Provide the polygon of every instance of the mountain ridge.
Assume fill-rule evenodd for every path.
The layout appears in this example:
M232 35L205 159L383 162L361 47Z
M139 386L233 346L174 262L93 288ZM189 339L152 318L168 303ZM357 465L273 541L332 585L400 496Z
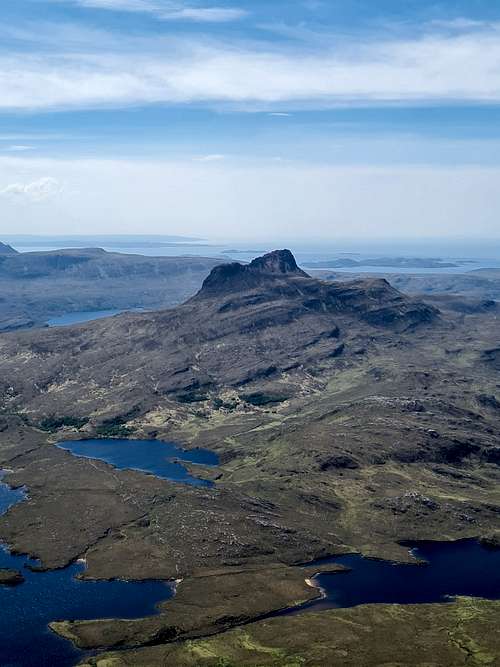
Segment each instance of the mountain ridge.
M407 335L421 326L431 325L440 318L437 309L404 296L383 280L356 281L340 284L324 283L308 276L296 266L293 256L281 251L258 258L253 264L214 268L197 295L175 308L143 314L126 314L84 325L4 336L0 341L0 383L0 408L11 409L22 402L41 417L55 412L102 419L113 413L145 412L158 400L203 400L209 393L214 396L225 387L249 387L264 380L275 381L288 373L291 394L299 392L305 377L320 364L335 365L340 357L348 358L381 337ZM107 400L109 415L102 417L102 404L97 395ZM127 377L125 384L113 380L118 376Z

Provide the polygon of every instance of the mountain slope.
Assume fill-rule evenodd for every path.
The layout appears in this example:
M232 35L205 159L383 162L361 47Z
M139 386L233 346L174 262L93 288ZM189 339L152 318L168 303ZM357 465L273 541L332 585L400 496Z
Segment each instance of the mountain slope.
M358 354L365 344L389 334L410 334L416 328L429 325L438 320L438 310L404 296L383 280L356 281L342 284L325 283L311 278L297 267L290 251L276 251L245 266L234 264L214 268L195 297L176 309L139 315L128 314L83 326L3 337L0 342L0 404L9 409L21 407L42 414L71 411L74 416L90 418L95 414L111 416L119 403L122 414L145 412L162 399L196 401L206 397L206 391L215 394L223 387L240 387L290 374L290 392L297 393L306 375L319 364L333 365L341 357Z

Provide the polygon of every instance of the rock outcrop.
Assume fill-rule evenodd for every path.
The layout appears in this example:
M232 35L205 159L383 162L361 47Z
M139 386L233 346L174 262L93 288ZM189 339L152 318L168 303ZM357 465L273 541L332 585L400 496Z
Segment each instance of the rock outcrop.
M11 586L16 586L24 582L24 578L20 572L16 570L6 569L0 569L0 585Z
M229 292L250 290L271 285L273 279L278 280L284 276L298 276L304 278L310 277L297 266L294 256L289 250L277 250L255 259L249 265L244 265L237 262L216 266L204 282L198 297L213 296L223 296Z

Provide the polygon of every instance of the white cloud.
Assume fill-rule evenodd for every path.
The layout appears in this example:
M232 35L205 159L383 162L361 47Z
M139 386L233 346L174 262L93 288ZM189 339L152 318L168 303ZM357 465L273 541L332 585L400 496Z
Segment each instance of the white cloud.
M4 150L11 152L23 152L33 150L36 148L34 146L26 145L13 145L6 147Z
M16 194L22 195L28 186L18 184L38 182L42 173L50 173L60 194L50 199L34 215L31 207L19 206L14 195L0 197L0 215L3 233L124 233L180 234L206 237L247 238L251 240L294 239L310 240L344 238L441 237L499 238L500 188L500 168L411 166L376 167L360 166L336 166L263 160L258 162L228 161L217 165L184 161L56 160L0 157L0 184L14 178Z
M232 21L240 19L247 15L247 11L236 7L193 7L177 1L165 0L55 0L61 2L70 2L81 7L116 11L148 13L161 20L173 20L190 21L211 23Z
M181 9L158 13L158 18L165 20L186 20L210 23L235 21L244 17L248 13L244 10L236 8L211 7L202 8L187 7Z
M61 2L70 2L77 5L88 8L104 9L118 11L129 11L133 12L150 11L153 4L147 0L55 0Z
M158 103L196 103L214 106L224 104L280 111L279 103L288 108L315 108L341 104L410 103L447 101L480 102L500 102L500 30L490 27L447 36L432 34L413 40L392 40L323 47L315 50L293 51L284 46L206 42L202 37L154 39L150 46L123 37L120 46L111 45L94 52L81 44L73 49L61 47L61 51L40 48L39 53L0 53L0 109L80 108Z
M28 183L12 183L0 190L0 196L15 198L20 198L27 201L38 202L51 198L62 192L62 187L59 181L52 177L43 177Z
M194 158L195 161L200 162L215 162L220 161L225 159L225 156L221 154L210 154L202 156L201 156Z

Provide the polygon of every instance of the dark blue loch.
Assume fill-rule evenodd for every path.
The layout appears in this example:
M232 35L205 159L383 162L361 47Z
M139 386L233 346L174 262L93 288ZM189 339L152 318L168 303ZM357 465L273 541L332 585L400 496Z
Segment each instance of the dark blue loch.
M184 450L171 443L158 440L147 440L115 439L94 439L66 441L57 445L77 456L101 460L121 469L132 469L152 474L160 478L196 486L213 486L211 481L200 479L190 474L180 461L209 466L216 466L219 462L218 456L214 453L205 449Z

